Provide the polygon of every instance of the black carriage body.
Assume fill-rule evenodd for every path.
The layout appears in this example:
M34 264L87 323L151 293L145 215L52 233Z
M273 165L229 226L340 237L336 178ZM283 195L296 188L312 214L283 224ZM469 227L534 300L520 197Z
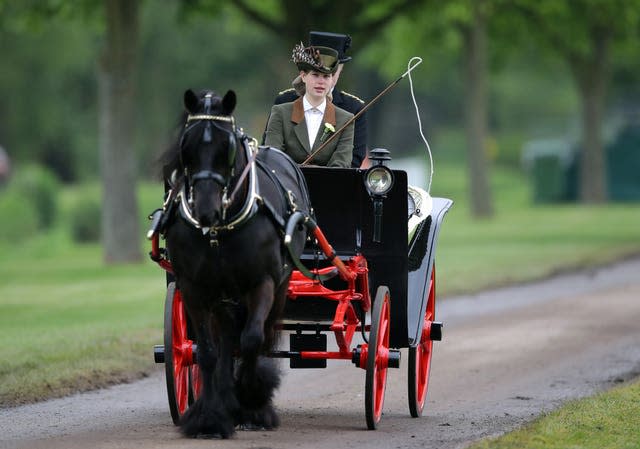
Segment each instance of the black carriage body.
M362 254L368 262L370 289L372 294L379 285L387 285L391 293L391 347L408 347L407 305L408 270L407 219L407 176L405 171L394 171L394 185L383 201L382 237L380 242L373 242L374 215L373 202L363 183L364 170L331 168L303 167L303 172L307 181L317 222L338 256L344 260L358 253ZM325 299L301 298L287 302L284 315L286 320L318 321L330 321L334 315L336 303ZM303 260L306 266L315 267L316 261L321 262L323 257L316 258L312 251L306 251Z
M441 225L445 215L453 204L451 199L433 197L431 213L418 227L409 245L408 252L408 294L407 299L408 321L408 346L413 347L421 341L422 319L425 314L427 303L427 296L429 292L429 281L432 277L435 259L435 249Z

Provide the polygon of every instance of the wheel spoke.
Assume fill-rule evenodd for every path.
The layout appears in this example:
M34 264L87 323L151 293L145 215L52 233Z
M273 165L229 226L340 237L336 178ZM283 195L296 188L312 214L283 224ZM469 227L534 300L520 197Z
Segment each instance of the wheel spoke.
M192 364L192 359L191 355L192 343L187 336L187 324L185 311L180 293L172 282L168 287L165 305L165 339L165 371L170 411L174 424L178 424L181 416L185 413L189 405L190 379L190 371Z
M376 296L372 312L367 360L365 390L365 408L368 428L372 430L376 428L377 424L380 420L382 413L387 378L390 319L389 293L387 287L379 287Z

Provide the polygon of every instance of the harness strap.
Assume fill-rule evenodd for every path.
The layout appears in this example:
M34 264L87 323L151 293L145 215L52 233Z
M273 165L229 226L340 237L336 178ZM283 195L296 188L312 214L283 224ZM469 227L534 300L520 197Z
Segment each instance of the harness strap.
M262 197L259 201L259 206L265 211L266 211L268 216L272 219L277 228L284 230L286 226L286 223L283 216L278 213L272 206L269 202L265 201Z
M287 218L298 209L294 199L293 193L285 188L285 187L275 173L266 166L263 161L256 159L256 166L265 173L271 181L279 190L282 198L285 200L286 212ZM277 217L274 215L278 222L282 223L281 227L284 228L286 221L283 216L277 213ZM268 201L264 200L265 207L272 211L273 214L276 214L275 210L272 205L269 204Z
M196 173L191 177L192 185L195 185L198 181L207 180L212 180L221 186L225 186L226 182L224 177L218 173L210 170L203 170Z

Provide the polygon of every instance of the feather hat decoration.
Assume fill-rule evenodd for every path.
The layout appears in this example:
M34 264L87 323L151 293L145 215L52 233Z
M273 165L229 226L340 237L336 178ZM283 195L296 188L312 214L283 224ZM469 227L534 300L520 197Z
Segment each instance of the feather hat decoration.
M294 46L292 53L292 61L297 65L300 70L309 71L316 71L321 73L330 74L334 73L339 65L338 52L332 48L319 46L311 46L307 47L301 42Z

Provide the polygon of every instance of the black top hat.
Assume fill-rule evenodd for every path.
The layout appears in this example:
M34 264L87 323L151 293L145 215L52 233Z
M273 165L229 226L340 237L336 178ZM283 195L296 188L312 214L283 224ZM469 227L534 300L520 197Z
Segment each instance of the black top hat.
M292 55L293 62L297 65L300 70L309 71L316 71L321 73L330 74L334 73L338 67L338 52L332 48L320 46L313 46L305 47L301 42L293 48Z
M352 60L351 56L344 55L351 45L351 38L349 35L326 32L311 31L309 34L309 45L314 46L323 46L332 48L338 52L338 58L340 63L344 63Z

